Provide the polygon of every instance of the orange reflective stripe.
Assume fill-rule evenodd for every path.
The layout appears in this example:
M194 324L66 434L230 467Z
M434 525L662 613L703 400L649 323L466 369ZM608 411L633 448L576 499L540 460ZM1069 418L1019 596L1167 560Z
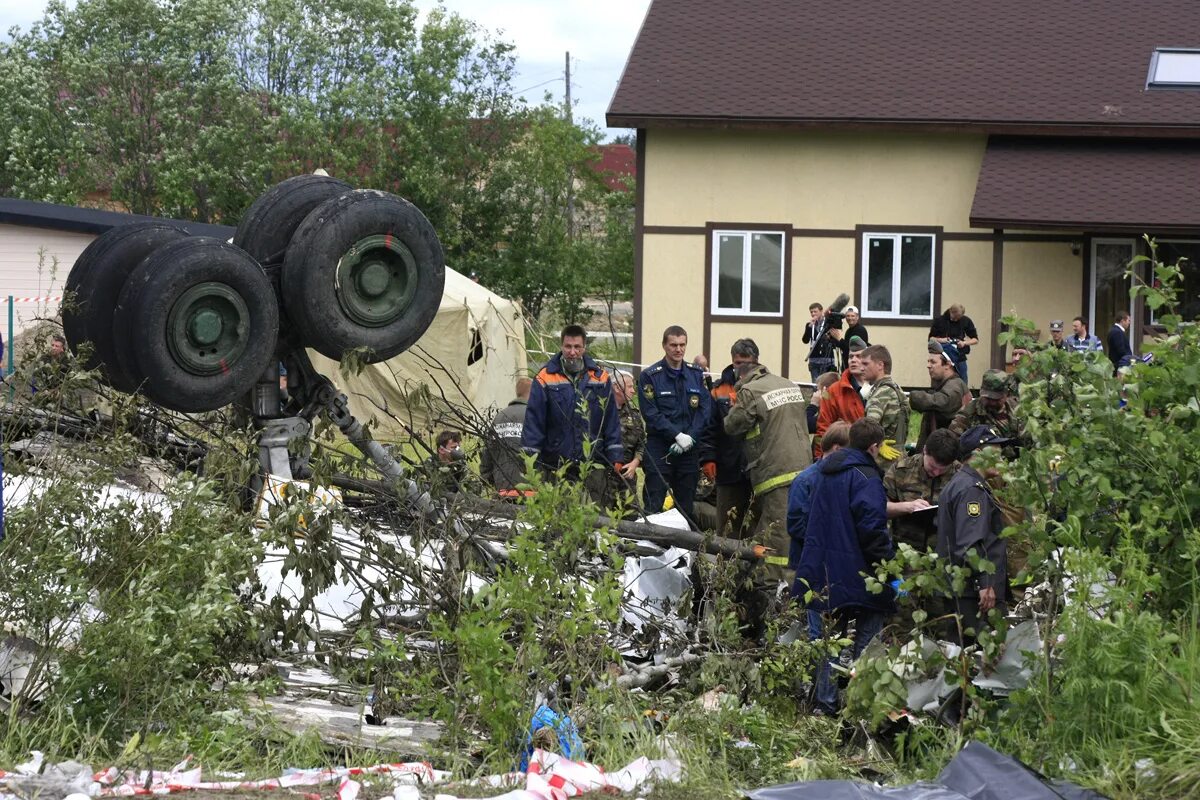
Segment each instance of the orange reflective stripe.
M550 373L546 369L542 369L535 378L544 385L551 383L565 383L570 381L563 373Z
M736 397L736 389L731 385L722 383L714 387L711 391L712 396L716 399L730 398L731 399Z

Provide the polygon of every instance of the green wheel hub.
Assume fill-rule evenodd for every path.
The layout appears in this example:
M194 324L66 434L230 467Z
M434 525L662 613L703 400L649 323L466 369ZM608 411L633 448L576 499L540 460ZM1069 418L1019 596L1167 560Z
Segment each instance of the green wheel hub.
M168 314L167 327L167 345L176 363L190 373L203 376L218 374L228 370L247 348L250 328L250 313L245 301L233 288L223 283L207 282L189 288L175 303Z
M405 245L389 234L369 236L354 243L339 261L336 274L336 293L342 309L351 320L366 327L382 327L394 322L403 315L411 303L417 287L418 275L416 260Z

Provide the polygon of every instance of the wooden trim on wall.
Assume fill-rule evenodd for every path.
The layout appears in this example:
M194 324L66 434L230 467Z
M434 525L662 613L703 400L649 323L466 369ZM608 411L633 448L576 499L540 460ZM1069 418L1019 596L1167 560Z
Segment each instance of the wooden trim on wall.
M1003 304L1002 300L1003 286L1003 256L1004 240L1000 235L1002 231L996 231L992 249L992 296L991 311L992 323L991 328L990 369L1004 369L1004 347L998 341L998 335L1001 330L1000 319L1002 315Z
M634 241L633 358L634 364L642 364L642 329L644 244L645 230L644 220L645 216L645 207L646 129L641 128L636 131L635 155L636 187Z
M706 232L706 228L699 226L679 226L657 225L647 225L643 227L643 233L654 235L701 235Z
M782 334L781 363L777 368L776 373L787 379L789 373L791 326L791 293L792 227L786 224L731 222L707 222L706 227L704 281L703 352L707 353L711 364L719 361L711 351L713 322L724 323L766 325L780 325ZM781 317L766 317L743 315L714 315L712 311L712 292L713 234L715 230L780 232L784 234L783 240L782 309Z
M1005 233L962 231L951 231L941 233L941 238L946 241L991 242L999 236L1004 242L1068 243L1080 241L1080 235L1066 234ZM855 238L859 229L804 228L791 227L792 238ZM705 235L709 229L704 226L644 225L642 229L646 235ZM899 232L920 232L931 230L932 226L887 226L887 230Z
M941 226L913 226L872 224L855 226L855 259L852 298L862 289L862 252L864 233L868 232L885 233L912 233L933 234L935 238L932 307L931 316L927 319L897 319L868 317L865 312L866 304L865 298L859 298L857 304L860 310L860 318L869 328L873 326L890 327L922 327L929 328L940 313L942 299L941 294L943 263L943 242L945 237Z

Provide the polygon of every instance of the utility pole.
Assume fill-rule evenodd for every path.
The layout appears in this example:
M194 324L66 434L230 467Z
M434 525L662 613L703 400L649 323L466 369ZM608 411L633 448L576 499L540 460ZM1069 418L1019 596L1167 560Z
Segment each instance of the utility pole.
M570 54L568 50L565 55L565 115L568 122L573 122L573 116L571 94L571 71Z
M566 230L568 241L573 240L575 231L574 216L574 175L573 168L568 167L567 181ZM565 59L565 92L564 96L565 110L565 119L569 124L573 124L573 114L571 96L571 72L570 53L566 50Z

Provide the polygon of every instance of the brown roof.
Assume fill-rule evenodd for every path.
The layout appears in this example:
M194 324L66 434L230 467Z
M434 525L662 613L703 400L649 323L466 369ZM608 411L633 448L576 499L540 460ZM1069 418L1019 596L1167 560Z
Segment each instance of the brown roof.
M970 216L972 227L1009 228L1049 228L1092 231L1157 232L1200 231L1200 140L1135 140L992 137L987 147Z
M607 113L609 126L648 127L666 124L802 124L839 127L863 125L949 129L969 128L1011 133L1058 132L1162 136L1200 132L1200 92L1193 90L1145 90L1151 56L1156 47L1200 47L1200 1L1192 0L994 0L983 2L944 0L653 0Z

